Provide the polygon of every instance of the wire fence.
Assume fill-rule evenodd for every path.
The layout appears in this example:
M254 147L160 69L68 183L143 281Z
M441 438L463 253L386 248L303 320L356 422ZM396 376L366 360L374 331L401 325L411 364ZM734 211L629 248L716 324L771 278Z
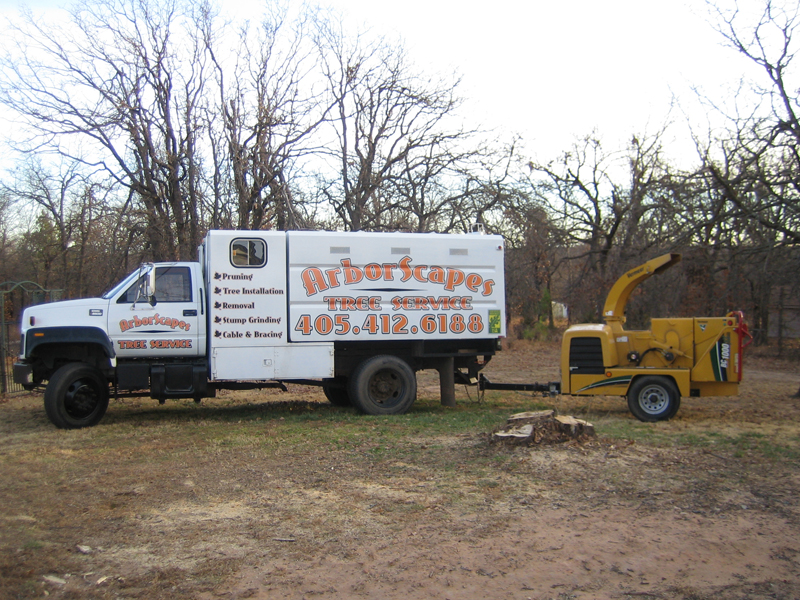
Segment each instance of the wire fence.
M13 349L6 347L6 358L0 366L0 391L4 395L8 395L23 392L22 386L14 382L12 377L13 371L13 365L16 353L13 353Z
M13 382L13 365L16 360L21 348L20 339L20 318L25 307L60 300L63 294L63 290L49 290L34 282L24 281L22 282L5 282L0 284L0 394L5 395L23 392L22 386Z

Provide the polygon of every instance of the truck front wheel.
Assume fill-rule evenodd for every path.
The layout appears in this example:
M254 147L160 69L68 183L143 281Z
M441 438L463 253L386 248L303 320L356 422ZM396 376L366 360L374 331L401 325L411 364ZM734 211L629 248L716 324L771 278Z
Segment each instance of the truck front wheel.
M323 390L326 397L331 404L338 407L349 407L353 403L351 403L347 388L346 381L337 383L323 386Z
M63 429L74 429L96 425L105 414L109 401L109 390L107 381L98 369L83 363L69 363L58 369L49 381L44 394L44 405L47 416L54 425Z
M379 355L363 361L353 373L349 383L349 396L354 406L362 412L372 415L381 415L404 414L412 405L416 399L416 378L414 372L406 362L396 356L388 355Z
M635 380L628 393L628 404L630 412L639 420L645 422L653 422L670 419L676 414L680 406L680 394L674 382L670 378L655 376L645 376Z

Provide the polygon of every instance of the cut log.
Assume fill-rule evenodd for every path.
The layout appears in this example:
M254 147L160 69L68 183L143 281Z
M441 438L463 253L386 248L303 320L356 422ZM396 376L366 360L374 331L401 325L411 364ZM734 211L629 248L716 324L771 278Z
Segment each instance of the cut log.
M516 445L528 445L555 444L575 440L581 440L595 435L594 426L586 421L569 416L557 415L555 410L540 411L519 413L511 416L504 425L495 429L491 436L491 441Z
M563 433L568 434L573 437L578 437L582 435L595 436L594 426L589 422L569 416L564 416L555 416L555 420L559 423L559 428Z
M527 438L532 434L534 428L532 424L529 424L518 427L514 427L510 429L503 431L499 431L494 434L498 437L502 437Z
M510 416L507 421L508 424L518 425L530 423L535 424L552 420L556 414L556 410L546 410L540 411L518 413Z

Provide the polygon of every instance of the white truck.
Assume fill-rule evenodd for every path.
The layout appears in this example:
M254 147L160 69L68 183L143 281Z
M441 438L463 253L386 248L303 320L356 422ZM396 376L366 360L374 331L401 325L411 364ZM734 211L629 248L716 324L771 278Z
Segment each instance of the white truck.
M439 370L442 403L454 405L454 382L475 383L479 372L499 348L499 338L505 336L504 240L492 235L246 231L209 231L198 251L198 262L155 263L143 265L100 298L71 300L35 306L23 311L21 359L14 365L14 380L31 390L45 382L44 405L49 419L59 428L77 428L96 425L106 412L110 395L147 395L163 403L169 398L211 398L217 389L251 389L295 382L321 385L330 403L353 406L367 414L402 414L416 399L416 371L426 369Z

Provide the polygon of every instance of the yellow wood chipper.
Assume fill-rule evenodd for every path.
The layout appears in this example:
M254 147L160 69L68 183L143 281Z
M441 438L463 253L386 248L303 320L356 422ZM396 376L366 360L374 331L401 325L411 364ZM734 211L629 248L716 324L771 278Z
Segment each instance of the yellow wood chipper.
M668 318L653 318L649 330L626 330L624 311L632 291L645 280L664 271L681 260L680 255L672 253L660 256L625 273L610 290L603 309L604 324L580 324L569 327L563 337L561 353L561 382L545 384L493 384L484 378L479 385L484 389L518 389L575 395L617 395L627 397L629 409L638 420L649 422L670 419L678 412L681 397L718 396L736 395L742 376L742 352L751 339L742 312L733 312L722 317Z

